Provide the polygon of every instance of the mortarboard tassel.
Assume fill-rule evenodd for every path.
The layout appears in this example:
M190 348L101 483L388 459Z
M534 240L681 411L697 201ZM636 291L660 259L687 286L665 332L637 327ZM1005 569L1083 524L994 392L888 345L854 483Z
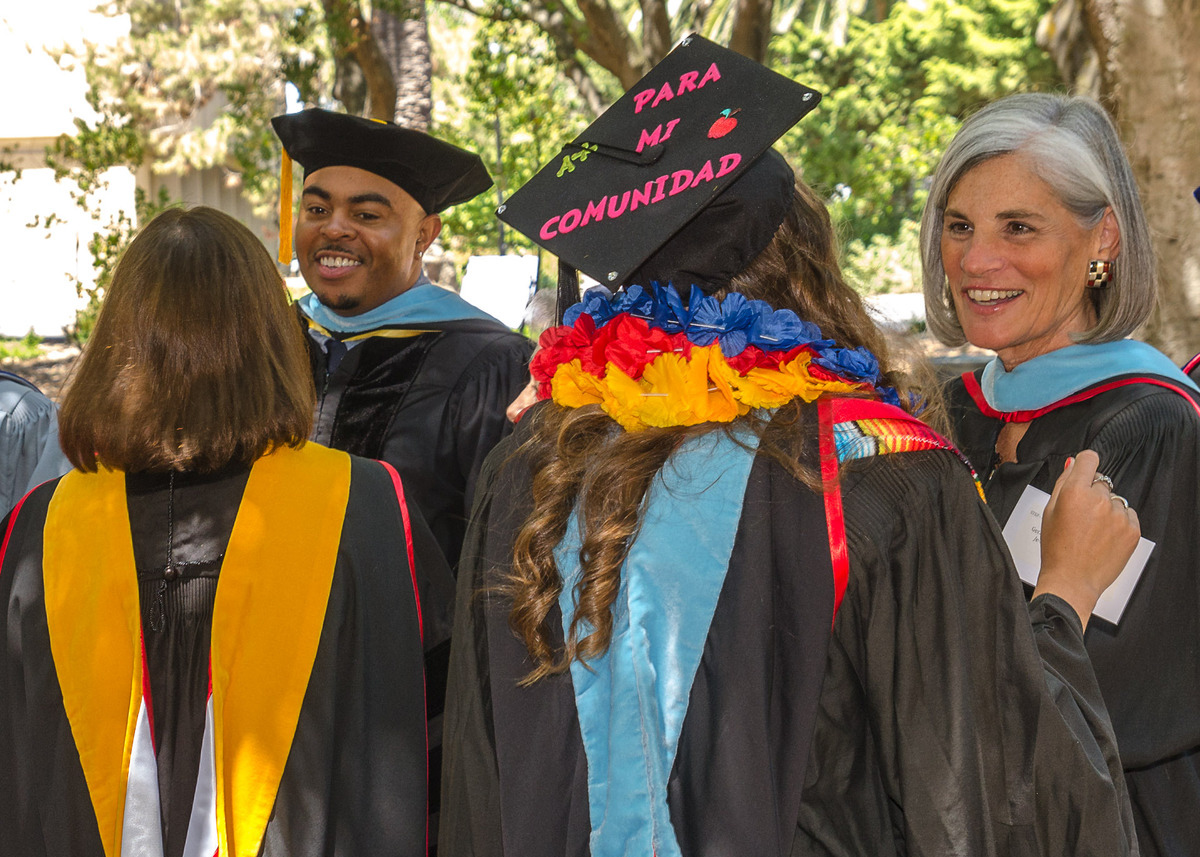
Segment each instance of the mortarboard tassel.
M560 258L558 268L558 278L556 308L556 324L561 325L567 309L579 301L579 281L577 269L567 263Z
M292 173L292 160L285 148L282 153L280 183L279 232L278 261L285 266L290 266L292 255L293 182Z

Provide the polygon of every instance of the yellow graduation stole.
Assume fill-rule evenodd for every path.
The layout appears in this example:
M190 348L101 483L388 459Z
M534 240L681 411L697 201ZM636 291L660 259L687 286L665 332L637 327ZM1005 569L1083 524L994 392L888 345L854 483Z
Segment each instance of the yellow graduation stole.
M322 630L350 487L350 456L308 443L300 450L283 447L256 461L250 474L221 569L212 622L211 665L216 790L216 824L220 857L254 857L259 853L297 725ZM93 475L74 470L61 480L49 505L45 529L43 576L51 650L68 718L96 816L106 857L121 855L124 814L134 736L142 704L143 672L139 599L123 472L102 469Z

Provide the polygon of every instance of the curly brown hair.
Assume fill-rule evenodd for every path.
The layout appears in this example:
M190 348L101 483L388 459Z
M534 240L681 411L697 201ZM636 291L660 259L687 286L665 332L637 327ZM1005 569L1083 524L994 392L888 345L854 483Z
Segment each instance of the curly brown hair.
M768 423L752 413L730 425L720 424L624 431L596 405L570 409L547 403L532 414L532 433L519 452L532 471L532 510L516 536L512 569L499 590L511 600L510 626L526 646L535 668L522 680L526 684L565 671L573 660L587 661L603 654L611 643L613 606L620 584L620 569L638 533L648 487L670 456L687 439L709 431L748 427L761 437L760 449L783 463L797 478L819 491L821 484L818 468L801 455L803 413L797 402L780 409ZM911 401L909 378L892 364L887 339L871 320L858 294L845 282L839 269L836 237L826 207L808 186L797 180L792 207L770 243L718 296L734 291L778 309L791 309L844 347L866 346L879 358L884 384L898 388L902 402ZM547 619L561 594L562 581L552 553L564 536L571 512L576 506L583 531L579 557L582 574L576 589L576 608L564 645L558 646Z

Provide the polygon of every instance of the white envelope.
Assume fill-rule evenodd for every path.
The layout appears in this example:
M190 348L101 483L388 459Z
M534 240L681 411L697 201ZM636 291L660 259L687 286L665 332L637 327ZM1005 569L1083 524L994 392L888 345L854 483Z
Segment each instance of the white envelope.
M1035 586L1040 572L1040 539L1043 513L1051 495L1032 486L1026 486L1002 532L1022 581ZM1118 623L1156 543L1141 537L1133 554L1116 580L1106 589L1097 602L1093 614L1114 624Z

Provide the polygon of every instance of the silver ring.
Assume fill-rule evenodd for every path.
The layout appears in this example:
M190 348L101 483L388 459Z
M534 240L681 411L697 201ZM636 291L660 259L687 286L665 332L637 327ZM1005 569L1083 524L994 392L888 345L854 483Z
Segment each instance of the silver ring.
M1113 494L1110 499L1120 501L1123 505L1126 511L1131 507L1128 502L1122 495Z
M1110 477L1104 474L1097 472L1094 476L1093 480L1091 484L1101 483L1105 484L1110 491L1114 491L1114 485Z

